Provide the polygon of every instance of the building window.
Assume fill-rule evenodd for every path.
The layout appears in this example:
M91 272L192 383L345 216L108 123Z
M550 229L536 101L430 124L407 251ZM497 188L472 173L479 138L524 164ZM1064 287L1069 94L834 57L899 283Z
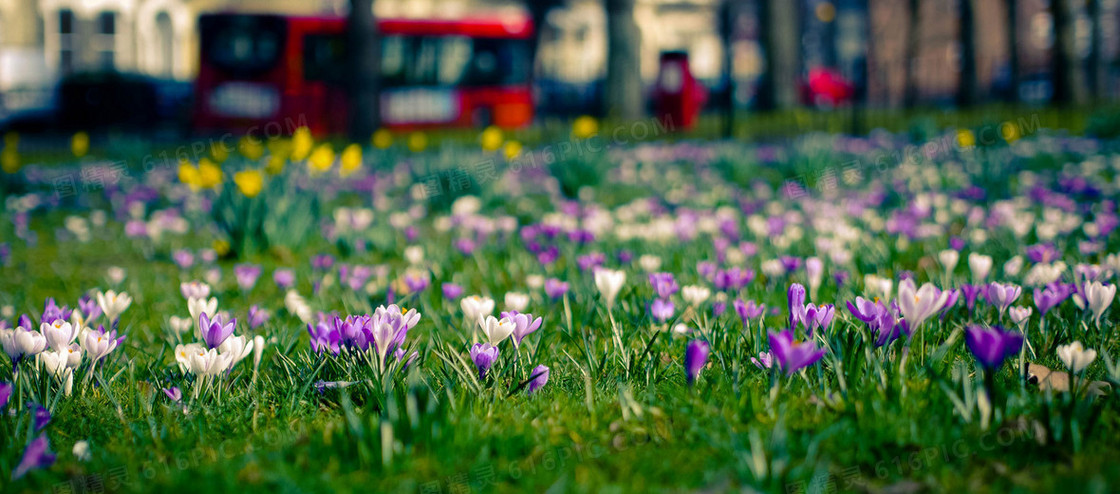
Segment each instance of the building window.
M115 65L115 54L116 14L113 12L103 12L98 15L97 22L97 40L98 66L101 70L110 71L114 69Z
M75 19L74 14L71 10L66 9L58 11L59 56L59 70L62 75L68 75L74 70L74 44L73 40L74 32L74 23Z
M157 55L159 58L157 68L160 76L171 79L173 76L174 62L174 33L171 19L168 13L164 12L160 12L156 17Z

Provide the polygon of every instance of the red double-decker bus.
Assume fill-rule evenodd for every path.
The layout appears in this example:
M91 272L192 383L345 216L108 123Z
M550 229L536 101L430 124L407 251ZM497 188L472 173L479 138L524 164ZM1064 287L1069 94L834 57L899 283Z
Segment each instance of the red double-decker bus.
M314 18L251 14L206 14L199 19L201 43L199 72L195 88L194 127L202 132L252 129L273 122L304 121L315 135L343 133L350 117L345 81L346 73L345 20L341 18ZM382 39L381 120L386 127L401 129L495 125L511 129L528 125L533 117L528 45L534 27L527 16L517 14L447 20L413 19L381 19L378 24Z

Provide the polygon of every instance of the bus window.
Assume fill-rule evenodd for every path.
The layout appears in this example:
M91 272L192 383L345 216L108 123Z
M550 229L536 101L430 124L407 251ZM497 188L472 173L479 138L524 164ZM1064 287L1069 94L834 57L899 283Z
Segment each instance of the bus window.
M522 84L528 82L527 47L524 41L503 39L473 38L458 36L384 36L382 44L382 84L387 87L430 86L482 86Z
M274 69L280 60L286 32L286 24L283 18L268 16L224 16L220 17L204 17L200 23L201 39L203 44L202 51L208 62L223 71L240 76L253 76Z
M309 34L304 37L303 47L304 59L304 79L308 81L321 81L335 83L342 83L345 79L343 72L346 66L345 40L342 35L328 34Z

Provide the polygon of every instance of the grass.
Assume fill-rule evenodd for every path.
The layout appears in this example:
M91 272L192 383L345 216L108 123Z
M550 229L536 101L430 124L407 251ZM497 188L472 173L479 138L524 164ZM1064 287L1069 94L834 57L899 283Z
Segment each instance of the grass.
M4 493L103 487L106 491L644 492L698 490L770 492L1056 491L1076 484L1090 491L1115 491L1119 404L1115 392L1091 402L1065 394L1048 395L1020 378L1014 357L995 376L993 415L986 429L970 396L981 384L981 374L964 342L963 326L1001 321L989 305L970 314L962 305L929 322L905 351L903 342L876 349L865 325L849 315L843 302L865 293L862 274L896 277L907 270L917 278L952 287L968 281L964 260L948 278L935 260L951 236L966 237L974 228L963 213L953 213L942 234L899 243L898 236L872 227L873 219L841 216L859 229L848 264L828 262L830 273L844 269L852 278L846 283L825 282L813 301L837 303L837 320L819 343L832 349L820 363L792 376L756 369L750 358L769 348L763 335L785 324L787 287L806 275L764 275L761 262L787 255L820 254L812 241L834 235L809 221L837 196L856 198L882 187L887 198L872 209L881 220L905 209L914 199L883 184L913 180L915 189L954 192L972 183L992 196L975 203L987 209L996 198L1021 194L1019 169L1033 169L1055 188L1056 164L1070 157L1051 151L1052 133L933 159L938 181L924 181L911 162L893 163L885 172L801 199L770 199L783 209L798 212L806 238L783 246L751 231L747 214L735 218L743 239L758 243L759 253L742 261L760 274L744 291L729 294L727 312L714 317L711 302L688 311L678 298L675 318L664 329L649 318L646 306L656 296L636 262L619 263L620 250L662 257L661 270L675 273L681 284L711 284L697 273L697 262L717 259L713 237L706 229L692 239L664 243L602 235L592 244L556 241L561 257L543 267L516 233L477 234L477 250L461 254L451 243L470 234L437 227L456 195L435 200L412 200L416 169L445 167L434 154L369 156L386 163L413 161L411 172L375 171L386 203L370 228L332 240L312 230L301 247L246 253L182 269L172 263L172 253L185 248L198 253L225 238L206 213L183 206L191 228L187 235L127 239L115 214L84 243L62 229L68 215L102 209L128 216L109 192L65 200L59 207L38 208L29 221L37 243L17 238L10 205L0 217L12 258L0 277L0 304L37 317L46 296L73 306L88 289L114 287L105 275L115 265L128 273L118 288L135 299L122 318L123 347L112 354L97 377L104 385L75 387L73 396L58 397L58 384L42 377L33 396L51 406L52 420L45 429L59 460L15 482L0 474ZM555 186L574 195L594 191L594 201L613 208L650 196L673 212L688 206L702 210L768 200L750 187L759 180L772 190L785 180L848 163L854 156L800 139L782 145L787 158L774 163L758 158L759 147L738 143L686 143L636 165L623 164L636 152L627 145L611 153L578 155L569 163L580 168ZM423 245L431 286L422 292L395 297L424 316L408 339L419 355L413 366L388 375L350 358L326 358L310 352L306 326L284 308L284 292L270 281L274 268L294 268L297 289L316 310L367 313L385 302L395 279L410 267L402 254L405 244ZM273 318L259 330L238 326L237 333L272 337L255 380L250 358L195 400L189 398L196 381L178 370L166 319L187 314L179 282L205 278L216 267L222 279L212 285L221 307L241 319L254 303L273 311ZM439 283L451 281L500 301L508 290L531 293L530 311L546 320L520 351L503 342L501 359L486 380L478 381L466 353L473 333L464 325L458 303L443 299ZM521 227L562 208L548 181L527 175L513 175L524 183L474 181L485 216L518 218ZM1071 301L1045 317L1060 344L1079 338L1102 355L1087 373L1120 386L1103 361L1115 358L1117 309L1105 313L1104 331L1096 331ZM590 273L577 267L577 258L597 250L629 274L612 314L621 330L618 342ZM338 263L387 265L388 277L374 276L372 291L352 291L312 268L309 259L317 253L339 256ZM0 418L0 472L12 471L30 435L30 420L21 403L8 405L17 415ZM988 242L971 242L966 249L995 256L999 278L1022 283L1023 275L1006 275L997 266L1039 239L1017 237L1004 225L990 229ZM320 194L316 224L333 225L331 211L338 205L369 205L369 197L331 179L292 194ZM688 340L703 338L712 345L711 359L694 386L685 385L684 350ZM737 295L781 310L745 328L729 304ZM265 273L254 289L242 294L234 282L232 267L243 262L261 263ZM528 286L528 276L543 275L571 282L571 291L560 301ZM4 176L6 200L31 192L50 197L50 183ZM1067 262L1104 262L1104 257L1077 253L1081 232L1054 240ZM522 387L533 364L551 367L549 384L531 396ZM391 225L390 213L423 206L424 212L408 222L419 230L411 242L403 227ZM147 210L187 203L168 198L183 186L163 185ZM1074 169L1114 193L1116 172ZM716 150L720 159L679 158L672 152L701 147ZM180 385L190 412L168 400L162 387ZM77 440L89 440L92 458L79 462L69 450ZM1050 347L1029 359L1054 368L1062 367ZM977 160L989 174L960 174L957 162ZM316 381L355 381L359 384L318 392ZM275 179L299 182L307 179L296 166ZM1120 246L1115 233L1105 238L1104 253ZM676 322L694 328L689 337L670 330ZM1027 338L1040 342L1037 312ZM11 381L7 359L0 363L0 381ZM1079 205L1097 206L1095 198L1072 195ZM1078 157L1115 159L1112 150ZM461 151L459 162L478 159L474 151Z

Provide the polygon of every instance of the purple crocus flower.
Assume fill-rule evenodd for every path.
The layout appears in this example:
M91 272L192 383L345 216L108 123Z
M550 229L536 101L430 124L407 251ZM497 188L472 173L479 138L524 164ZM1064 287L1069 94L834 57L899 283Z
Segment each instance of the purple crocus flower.
M218 313L212 319L204 312L199 315L199 322L204 342L207 344L208 348L216 348L222 344L233 332L236 322L235 318L223 325L222 316Z
M12 392L13 387L11 383L0 383L0 409L4 409L8 403L10 399Z
M556 278L549 278L545 280L544 287L544 291L549 298L553 300L560 300L569 290L569 283L560 280Z
M792 273L798 270L802 263L802 260L799 258L791 256L781 256L779 259L785 269L786 273Z
M1023 342L1023 336L1020 332L1008 331L998 326L987 328L976 325L970 325L967 329L966 338L967 346L980 365L987 370L994 370L999 368L1006 359L1019 353Z
M725 301L720 300L714 302L712 306L712 311L713 317L718 318L726 311L727 305Z
M68 321L71 317L72 311L69 307L64 305L60 307L56 303L53 297L46 300L40 322L46 324L50 324L58 320ZM31 329L30 324L24 328Z
M649 274L649 280L659 298L667 299L678 292L680 288L672 273L663 272Z
M604 265L606 258L602 253L593 253L577 257L577 263L581 271L588 271Z
M789 327L794 328L800 322L804 321L806 292L805 288L801 284L795 283L788 288L787 295L788 308L790 316L789 321Z
M693 340L688 345L685 352L684 365L686 372L686 378L689 385L694 384L695 380L702 368L706 365L710 350L708 343L698 340Z
M508 316L512 321L514 325L512 336L515 346L519 346L523 338L539 329L543 321L541 317L535 317L529 313L516 313Z
M653 301L650 307L650 313L653 318L659 322L664 322L672 317L675 312L675 306L670 300L658 298Z
M1034 263L1049 263L1060 258L1061 256L1060 252L1051 244L1037 244L1026 247L1026 253L1029 259Z
M544 386L548 382L550 369L544 365L539 365L531 372L532 379L528 385L527 393L532 394Z
M1034 291L1034 302L1039 311L1043 317L1052 309L1066 300L1069 296L1069 292L1064 284L1058 282L1047 286L1043 289L1036 288Z
M99 317L102 313L101 309L96 299L93 298L88 295L83 295L79 301L79 309L83 316L84 320L87 324Z
M884 307L881 303L857 296L855 302L849 301L846 304L849 311L856 318L866 323L870 323L876 320Z
M803 319L803 323L808 331L808 335L812 336L815 330L820 329L826 332L833 319L835 310L834 305L830 304L822 305L818 307L813 304L809 304L805 306L805 311Z
M1007 308L1011 306L1019 297L1022 291L1022 287L1010 283L1006 284L996 282L992 282L987 287L986 297L988 301L999 309L1001 318Z
M979 297L983 295L986 290L986 285L979 285L963 284L960 289L965 299L967 308L970 314L973 310L976 302Z
M777 360L781 368L785 371L787 375L791 375L801 369L814 364L822 358L826 350L818 348L812 341L801 342L795 340L795 335L792 329L786 329L778 333L769 331L769 339L773 358Z
M273 279L277 286L283 290L290 288L294 284L295 276L293 271L289 269L275 269Z
M747 300L737 299L732 303L743 325L746 326L751 319L755 319L763 315L765 309L765 305L758 304L753 300Z
M316 325L308 324L308 329L311 339L310 343L314 352L318 354L327 351L336 356L340 353L340 348L341 334L334 330L330 324L321 319Z
M182 397L181 391L178 387L165 388L161 391L173 402L177 402L181 401Z
M760 352L757 358L753 357L751 358L751 362L760 369L768 369L772 368L773 356L771 352Z
M13 481L21 478L28 473L33 470L49 467L55 462L57 455L50 452L49 440L44 433L28 444L20 461L13 471L11 477Z
M430 284L430 279L428 276L427 272L409 272L404 275L404 282L410 293L416 293L421 292L427 288Z
M258 265L252 264L239 264L234 267L234 271L235 277L240 288L244 291L248 291L253 288L262 272L262 268Z
M193 266L195 259L193 254L188 249L180 249L173 252L172 258L175 264L181 269L187 269Z
M464 290L461 286L454 283L444 283L441 285L442 293L444 298L453 301L458 299L463 295Z
M312 267L317 270L324 271L329 270L334 264L334 258L329 255L317 255L312 258Z
M477 368L479 373L479 379L484 380L487 372L498 358L500 353L498 347L485 343L477 343L470 349L470 356Z
M270 314L267 310L263 309L256 305L250 307L248 314L248 323L250 329L255 329L266 323L270 318Z
M51 420L51 414L47 409L36 403L28 403L27 405L28 409L33 415L34 430L37 432L42 430Z

